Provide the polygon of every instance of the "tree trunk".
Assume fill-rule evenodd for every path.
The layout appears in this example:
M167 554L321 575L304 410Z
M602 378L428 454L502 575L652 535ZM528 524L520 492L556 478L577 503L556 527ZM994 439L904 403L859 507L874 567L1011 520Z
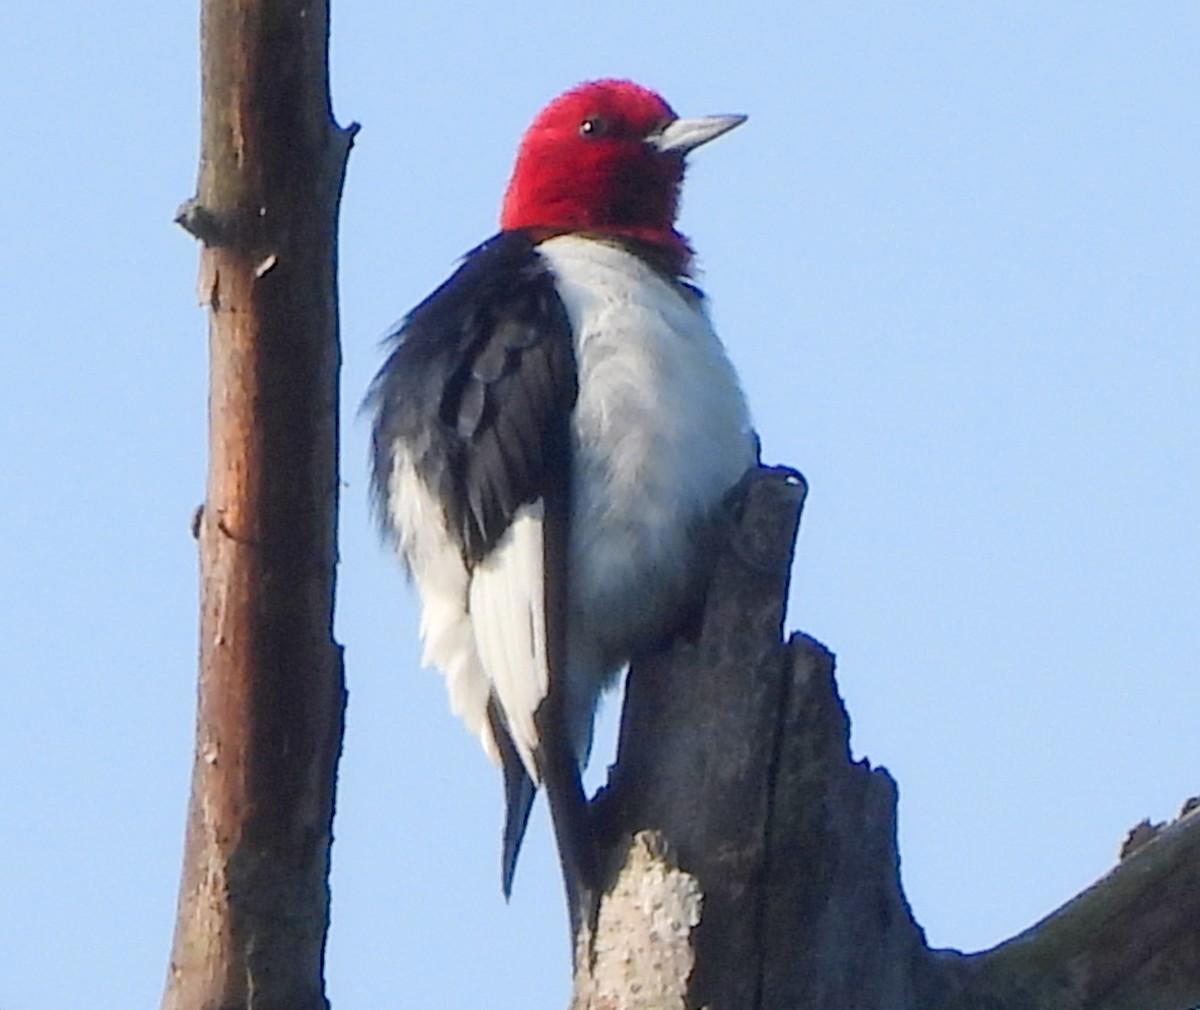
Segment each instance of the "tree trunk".
M323 951L328 922L328 875L336 766L341 746L345 695L340 648L332 640L336 556L338 351L335 280L337 207L353 130L340 131L331 117L327 69L328 7L322 0L202 0L202 145L197 196L181 207L178 222L202 241L199 295L210 319L209 463L206 500L197 520L201 576L200 661L196 746L179 905L163 1010L319 1010L324 1007Z
M832 654L809 637L781 638L792 546L806 487L797 473L762 469L748 477L733 511L698 635L634 666L627 687L618 756L607 787L594 802L613 885L601 903L596 931L577 937L574 1010L799 1010L1187 1010L1200 1004L1200 811L1187 812L1132 853L1104 880L1016 939L976 956L929 949L901 891L896 843L896 786L886 771L850 759L848 718L835 689Z

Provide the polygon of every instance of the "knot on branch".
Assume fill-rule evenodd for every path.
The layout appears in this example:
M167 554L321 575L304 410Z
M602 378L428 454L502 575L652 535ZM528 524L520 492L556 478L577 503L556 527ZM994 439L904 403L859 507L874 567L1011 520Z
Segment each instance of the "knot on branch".
M222 222L219 216L200 202L198 197L194 196L182 202L177 210L172 222L178 225L199 241L206 247L213 247L230 244L232 229Z

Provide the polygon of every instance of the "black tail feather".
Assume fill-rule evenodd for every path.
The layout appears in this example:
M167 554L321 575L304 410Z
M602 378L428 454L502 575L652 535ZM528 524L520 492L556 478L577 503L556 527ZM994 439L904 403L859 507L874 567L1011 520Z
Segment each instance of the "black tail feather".
M573 744L567 713L568 671L568 636L570 483L562 480L545 493L543 525L544 594L548 691L534 714L539 740L535 758L549 804L564 880L573 941L582 925L593 917L597 894L597 855L587 798L583 789L579 759ZM569 432L565 425L558 433L557 451L563 464L569 464L570 448ZM570 473L567 465L560 472Z
M564 881L571 926L572 937L576 937L583 923L594 918L598 881L596 848L588 802L582 786L579 768L566 741L559 736L544 739L537 756L549 803Z
M511 738L495 697L489 700L488 715L493 737L500 753L504 780L505 804L505 818L502 853L502 890L506 900L510 898L516 863L538 787L529 776Z

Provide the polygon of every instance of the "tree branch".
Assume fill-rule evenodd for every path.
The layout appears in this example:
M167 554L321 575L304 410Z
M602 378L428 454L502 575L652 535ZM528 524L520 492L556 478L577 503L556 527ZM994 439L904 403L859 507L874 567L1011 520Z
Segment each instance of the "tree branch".
M1096 1010L1188 1010L1200 1004L1200 811L1192 810L1132 853L1103 878L1025 932L989 951L975 956L961 997L979 1000L979 994L1011 994L1035 1005ZM963 1006L957 1000L938 1006Z
M178 913L163 1010L212 1010L253 1006L258 1010L321 1010L326 1006L321 968L328 920L328 873L336 766L340 751L345 697L340 648L332 640L336 553L338 352L335 278L337 205L353 131L338 130L330 114L327 67L328 9L320 0L205 0L202 4L202 148L197 197L184 203L178 221L202 241L200 293L210 318L209 466L205 506L198 517L201 575L200 669L196 748Z
M610 871L619 883L602 902L597 933L579 941L573 1010L608 1010L619 1007L709 1007L713 1010L1014 1010L1188 1010L1200 1003L1200 813L1192 812L1136 850L1108 876L1031 930L991 951L973 955L929 949L901 891L896 836L896 786L886 771L850 758L848 717L838 697L831 654L809 637L780 640L791 553L804 493L803 481L789 470L763 470L748 475L715 569L699 631L630 670L617 763L594 806ZM681 913L662 919L663 908L680 908L678 888L698 888L699 922ZM647 990L665 994L658 1003L638 1002ZM647 876L639 887L628 876L636 871Z

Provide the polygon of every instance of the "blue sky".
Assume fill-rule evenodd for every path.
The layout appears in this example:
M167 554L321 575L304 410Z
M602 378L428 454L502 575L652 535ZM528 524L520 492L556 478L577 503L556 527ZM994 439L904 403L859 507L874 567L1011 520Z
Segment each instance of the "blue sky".
M364 124L347 176L341 243L344 443L338 628L351 690L336 830L328 984L334 1007L562 1007L569 987L564 913L545 810L537 811L508 907L498 893L500 779L448 712L438 676L418 668L413 594L377 542L366 511L366 426L355 414L387 329L492 228L517 136L546 99L585 77L628 76L662 91L680 113L748 112L749 124L697 154L684 197L683 228L695 242L718 328L743 376L768 459L797 466L810 481L788 619L835 649L856 751L898 778L903 883L932 944L976 950L1021 930L1107 870L1124 831L1144 816L1163 820L1198 791L1200 331L1200 10L1193 3L931 4L396 4L365 0L334 7L333 78L336 114ZM5 673L0 679L0 1005L6 1010L149 1006L159 999L170 944L191 756L196 642L196 559L188 519L204 494L205 320L194 299L196 248L169 220L194 187L198 129L197 16L192 4L68 3L52 8L19 2L1 10L0 100L8 118L0 161L2 319L0 416L6 491L0 497L6 576L0 584Z

